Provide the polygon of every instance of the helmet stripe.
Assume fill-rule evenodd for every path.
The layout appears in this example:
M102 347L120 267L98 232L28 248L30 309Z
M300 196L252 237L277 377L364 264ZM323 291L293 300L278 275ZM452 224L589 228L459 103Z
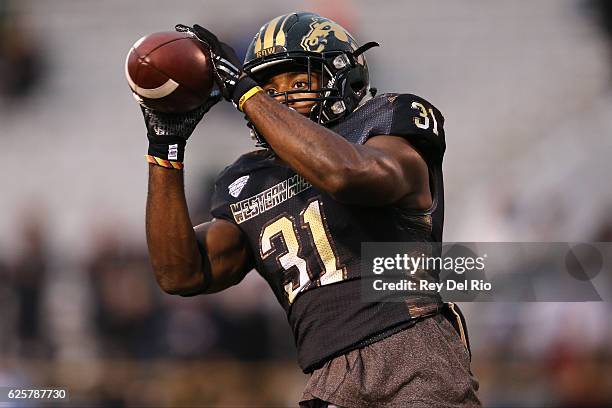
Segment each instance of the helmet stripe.
M267 25L264 25L256 35L254 42L255 47L254 49L254 53L258 53L261 52L263 43L263 33Z
M285 16L282 22L274 39L274 46L278 45L279 46L285 46L286 44L286 38L285 34L284 29L285 24L289 18L293 14L289 14Z
M274 35L275 29L279 21L282 16L279 16L272 20L268 25L265 32L263 40L263 50L273 47L274 43Z

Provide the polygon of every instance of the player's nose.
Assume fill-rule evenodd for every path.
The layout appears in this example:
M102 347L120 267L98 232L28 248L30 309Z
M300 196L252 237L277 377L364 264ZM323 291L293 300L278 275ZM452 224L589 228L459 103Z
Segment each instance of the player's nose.
M285 102L286 96L284 93L280 93L273 96L276 101L283 103L281 102Z

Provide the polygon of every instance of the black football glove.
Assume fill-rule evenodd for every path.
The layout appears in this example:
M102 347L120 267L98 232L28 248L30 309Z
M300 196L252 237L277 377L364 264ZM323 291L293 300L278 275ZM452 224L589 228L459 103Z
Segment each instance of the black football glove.
M240 99L247 91L257 86L256 82L245 74L243 70L242 65L232 47L221 41L210 31L196 24L192 27L180 24L174 27L178 32L187 32L192 34L207 47L211 55L211 62L212 62L215 81L225 99L233 102L236 107L238 107Z
M219 91L215 90L211 94L207 101L200 107L188 112L182 113L166 113L150 109L141 105L141 109L143 114L147 130L147 135L149 142L148 155L174 162L183 162L186 142L193 132L195 128L202 118L221 98Z

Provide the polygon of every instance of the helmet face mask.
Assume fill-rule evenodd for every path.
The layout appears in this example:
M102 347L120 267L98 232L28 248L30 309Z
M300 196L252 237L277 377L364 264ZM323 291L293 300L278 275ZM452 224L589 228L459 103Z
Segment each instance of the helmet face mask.
M344 54L335 52L328 55L293 56L289 59L279 58L269 62L277 63L277 69L268 69L266 77L253 76L264 85L270 77L280 73L293 72L306 74L308 79L306 89L294 89L269 94L274 98L282 97L281 102L285 104L300 102L315 102L311 112L310 118L318 123L328 125L339 119L339 115L345 111L347 105L333 104L343 101L341 90L335 85L345 83L347 75L351 68L349 58ZM316 72L319 86L315 87L313 76ZM335 67L332 62L338 58ZM297 97L293 95L301 95Z
M368 92L369 88L368 68L364 58L361 54L366 50L378 44L371 42L359 48L349 33L333 21L312 13L295 13L275 18L261 28L249 46L244 63L244 70L261 85L276 74L290 72L302 72L308 74L308 89L292 89L270 95L274 97L282 97L281 103L315 102L309 115L310 119L325 126L330 126L343 118L355 109ZM316 71L319 76L319 87L315 89L313 85L313 75ZM255 138L259 141L258 145L266 147L265 140L255 131Z

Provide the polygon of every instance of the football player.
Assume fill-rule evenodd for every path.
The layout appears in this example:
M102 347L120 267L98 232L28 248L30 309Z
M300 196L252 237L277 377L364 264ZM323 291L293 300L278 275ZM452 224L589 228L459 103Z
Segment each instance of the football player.
M168 293L186 296L217 292L239 283L250 270L255 269L266 279L286 313L295 337L300 367L310 375L300 405L313 407L338 406L464 407L480 406L476 393L478 385L471 373L465 328L456 308L443 304L437 292L416 292L401 302L363 302L360 297L361 242L441 242L443 215L442 159L445 150L444 117L429 101L415 95L390 93L377 96L370 85L364 52L378 44L372 42L359 46L352 36L337 23L313 13L294 13L274 18L259 30L250 45L243 65L239 62L233 50L204 27L178 25L175 29L191 34L209 47L217 90L203 107L187 114L163 114L143 107L149 142L149 187L146 216L147 238L153 268L160 287ZM212 207L213 221L192 227L184 194L182 162L186 141L204 114L223 97L245 114L260 149L246 154L222 171L216 181Z

